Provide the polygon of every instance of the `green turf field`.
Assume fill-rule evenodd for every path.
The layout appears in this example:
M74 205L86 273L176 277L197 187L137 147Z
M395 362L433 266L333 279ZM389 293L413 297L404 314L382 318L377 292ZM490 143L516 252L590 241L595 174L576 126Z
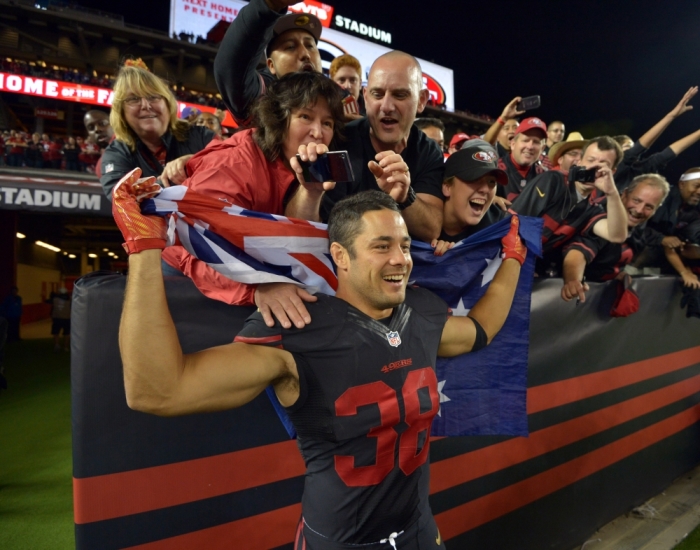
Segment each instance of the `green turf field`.
M59 550L75 548L73 523L70 395L70 353L62 352L54 353L52 339L25 340L7 345L4 366L9 388L0 392L0 549L15 550Z

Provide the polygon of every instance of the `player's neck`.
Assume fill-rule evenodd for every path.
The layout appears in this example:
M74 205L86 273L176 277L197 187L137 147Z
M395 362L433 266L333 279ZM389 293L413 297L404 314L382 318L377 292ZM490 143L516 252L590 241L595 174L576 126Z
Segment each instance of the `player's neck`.
M393 312L393 308L383 309L377 309L365 301L355 296L350 292L341 290L339 289L335 296L340 299L344 300L352 306L371 318L377 320L383 319L391 316Z

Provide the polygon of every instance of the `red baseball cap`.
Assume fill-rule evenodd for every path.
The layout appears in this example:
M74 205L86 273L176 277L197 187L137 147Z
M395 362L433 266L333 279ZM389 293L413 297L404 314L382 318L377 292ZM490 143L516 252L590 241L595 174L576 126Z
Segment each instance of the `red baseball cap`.
M457 133L451 138L449 146L454 147L461 143L470 139L470 136L465 133Z
M526 132L529 130L536 130L540 131L542 135L541 137L545 139L547 138L547 127L545 123L540 119L536 117L532 117L525 119L521 122L516 130L514 135Z

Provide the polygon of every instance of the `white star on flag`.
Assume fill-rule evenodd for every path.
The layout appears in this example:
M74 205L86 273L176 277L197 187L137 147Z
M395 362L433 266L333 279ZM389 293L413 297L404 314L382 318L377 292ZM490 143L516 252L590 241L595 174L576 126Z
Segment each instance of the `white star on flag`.
M464 307L463 301L461 297L456 307L452 309L452 315L455 316L467 316L470 310L470 309Z
M496 272L502 263L502 259L499 251L493 259L485 259L487 265L485 269L482 273L482 281L481 285L482 287L491 282L494 277Z
M442 403L451 401L451 399L442 392L443 388L447 380L443 380L438 382L439 403ZM440 415L441 417L441 406L440 406L437 413L439 417Z

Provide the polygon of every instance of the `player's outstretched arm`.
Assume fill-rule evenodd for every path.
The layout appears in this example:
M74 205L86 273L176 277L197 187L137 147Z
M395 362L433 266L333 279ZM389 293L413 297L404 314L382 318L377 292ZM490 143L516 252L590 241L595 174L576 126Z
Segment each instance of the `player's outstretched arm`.
M510 311L519 278L521 267L525 260L527 248L518 235L519 221L517 215L513 215L511 219L511 230L502 240L504 256L503 261L486 292L473 307L467 317L450 317L444 327L437 356L446 357L451 357L472 351L476 343L480 341L476 326L475 321L482 327L486 338L486 343L490 343L503 326Z
M166 416L227 409L246 404L273 382L283 404L292 404L296 399L297 383L295 363L290 353L277 349L236 343L184 356L167 304L161 266L160 250L165 246L165 222L161 218L142 215L137 201L138 187L152 184L147 180L138 180L140 169L124 177L115 188L113 198L114 217L126 240L129 256L129 274L119 336L128 405L133 409Z

